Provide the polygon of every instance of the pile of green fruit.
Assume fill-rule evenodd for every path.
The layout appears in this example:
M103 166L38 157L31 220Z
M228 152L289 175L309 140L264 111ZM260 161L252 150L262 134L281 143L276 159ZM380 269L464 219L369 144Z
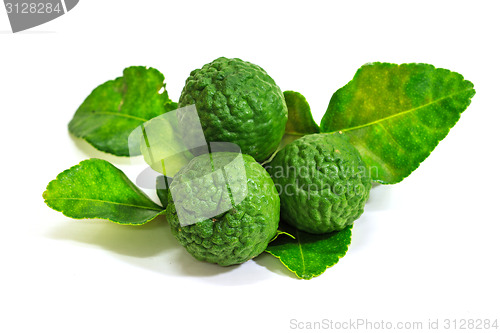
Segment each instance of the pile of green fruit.
M164 77L156 68L130 67L124 70L123 76L98 86L79 107L69 125L69 132L102 151L119 156L131 156L130 137L137 128L144 130L155 118L195 104L206 143L225 142L237 145L242 152L192 149L183 154L182 164L173 175L165 173L157 178L157 193L162 205L156 204L118 169L107 161L91 158L61 173L49 183L43 196L48 206L72 218L99 218L126 225L142 225L161 215L165 216L176 239L197 259L225 266L242 263L266 251L277 258L300 278L309 279L319 275L345 255L351 240L352 225L362 214L373 183L396 184L411 174L453 127L474 96L473 84L457 73L424 64L369 63L361 67L350 82L333 94L320 126L315 123L306 99L295 91L282 91L271 77L259 66L237 59L219 58L190 73L177 104L170 99L165 88ZM196 136L196 128L189 125L187 117L178 117L184 141ZM166 149L178 143L172 137L159 143ZM141 138L149 148L150 144L145 135ZM145 160L155 167L144 153Z

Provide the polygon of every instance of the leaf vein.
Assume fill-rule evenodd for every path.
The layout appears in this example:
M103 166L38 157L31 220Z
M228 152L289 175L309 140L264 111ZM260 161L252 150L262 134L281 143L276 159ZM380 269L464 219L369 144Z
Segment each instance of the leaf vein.
M114 202L110 201L97 199L83 198L78 198L58 197L52 197L45 199L48 200L75 200L88 201L104 203L117 205L122 206L134 207L137 208L149 210L161 211L162 209L155 208L151 207L136 205L131 204Z
M426 107L433 104L440 102L446 99L451 98L459 94L472 90L474 90L475 89L471 87L464 90L461 90L456 92L439 98L430 102L417 107L412 109L406 110L400 112L380 119L364 124L356 126L351 127L346 129L342 129L339 131L345 132L355 130L361 128L370 126L394 118L413 112Z
M302 275L306 274L305 273L305 270L306 268L304 255L300 239L300 231L298 231L297 234L297 242L299 247L299 251L301 256L302 264Z
M148 121L148 119L143 118L123 113L119 113L106 111L95 111L97 112L93 112L86 115L88 116L97 115L110 115L120 117L128 118L144 122Z
M379 125L388 135L391 140L397 145L398 149L404 152L406 152L406 149L397 141L395 139L391 132L381 123L376 124Z
M394 171L395 170L393 167L386 163L376 154L363 143L360 141L356 141L355 145L359 150L359 146L361 146L363 148L364 152L371 156L375 161L379 163L379 165L386 168L386 169Z

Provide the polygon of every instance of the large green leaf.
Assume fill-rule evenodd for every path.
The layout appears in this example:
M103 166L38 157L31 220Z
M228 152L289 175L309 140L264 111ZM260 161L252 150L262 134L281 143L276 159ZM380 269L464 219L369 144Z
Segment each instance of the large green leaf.
M148 120L160 115L166 112L177 108L177 104L170 100L166 91L163 74L154 68L138 67L128 67L123 72L123 76L104 83L93 90L76 112L69 125L69 131L77 137L83 138L96 148L105 152L120 156L129 156L129 136L133 130ZM133 147L134 153L139 154L139 148Z
M373 180L387 184L400 182L418 167L421 162L425 160L440 141L444 138L459 119L461 114L468 106L475 93L472 83L465 80L460 74L426 64L407 64L373 63L362 66L348 84L334 93L321 123L321 132L341 131L349 137L351 142L359 151L368 167Z
M140 225L146 223L162 213L163 209L152 201L126 177L124 173L106 161L98 159L88 159L73 167L60 173L57 178L49 183L43 197L47 205L69 217L78 219L89 218L107 219L120 224Z
M336 264L346 253L351 242L351 233L352 225L340 231L326 234L312 234L301 231L291 226L279 224L281 232L276 239L269 244L266 251L280 260L288 269L296 274L300 279L310 279L320 275L328 268Z

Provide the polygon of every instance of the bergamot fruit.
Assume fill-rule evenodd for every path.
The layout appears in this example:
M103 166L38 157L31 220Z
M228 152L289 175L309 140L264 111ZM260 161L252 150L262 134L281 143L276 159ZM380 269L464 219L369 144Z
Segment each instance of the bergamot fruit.
M275 236L278 228L280 209L279 196L270 176L261 165L248 155L226 152L218 152L198 156L193 159L175 175L170 185L166 213L174 236L196 259L226 266L244 262L262 253L271 239Z
M285 221L301 230L312 233L325 233L340 230L353 223L363 212L371 187L371 179L358 151L350 144L345 136L339 133L329 134L317 134L307 135L289 144L277 154L266 168L270 173L280 194L281 206L281 216Z
M284 133L288 115L287 109L283 93L272 78L259 66L237 59L230 59L222 57L191 72L182 91L179 101L179 107L195 104L205 136L206 142L230 142L238 145L243 153L254 157L257 161L262 162L272 154L278 146ZM179 119L180 124L185 130L185 138L195 137L191 132L197 129L189 124L182 124L183 119Z

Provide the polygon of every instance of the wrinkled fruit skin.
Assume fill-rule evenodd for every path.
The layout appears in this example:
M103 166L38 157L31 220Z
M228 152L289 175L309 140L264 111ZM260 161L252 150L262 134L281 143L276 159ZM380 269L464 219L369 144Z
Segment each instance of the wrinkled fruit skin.
M281 206L281 216L285 221L303 231L319 234L340 230L353 223L362 214L372 185L370 175L357 150L350 144L345 136L338 133L332 134L319 134L307 135L287 145L284 149L280 151L266 168L271 175L280 194Z
M233 153L220 152L211 154L211 162L207 162L207 154L196 157L176 174L170 186L170 192L166 209L167 219L170 223L172 232L178 241L197 259L225 266L242 263L262 253L271 239L276 235L279 221L280 209L279 196L270 176L261 165L250 156ZM191 225L181 226L176 209L176 204L194 215L205 207L219 207L221 203L221 187L225 187L230 182L231 204L240 197L239 202L227 211L213 217ZM242 156L243 163L240 169L228 165L237 155ZM186 190L175 196L176 200L174 205L172 193L176 187L190 183ZM223 166L225 176L213 171L221 170Z
M288 113L283 93L270 76L259 66L237 59L229 59L221 57L199 69L194 70L187 79L179 100L179 107L195 104L207 142L230 142L238 145L243 153L254 157L258 162L262 162L272 154L278 146L284 133L288 117ZM189 132L193 126L185 125L186 137L194 137ZM183 126L181 118L179 126Z

